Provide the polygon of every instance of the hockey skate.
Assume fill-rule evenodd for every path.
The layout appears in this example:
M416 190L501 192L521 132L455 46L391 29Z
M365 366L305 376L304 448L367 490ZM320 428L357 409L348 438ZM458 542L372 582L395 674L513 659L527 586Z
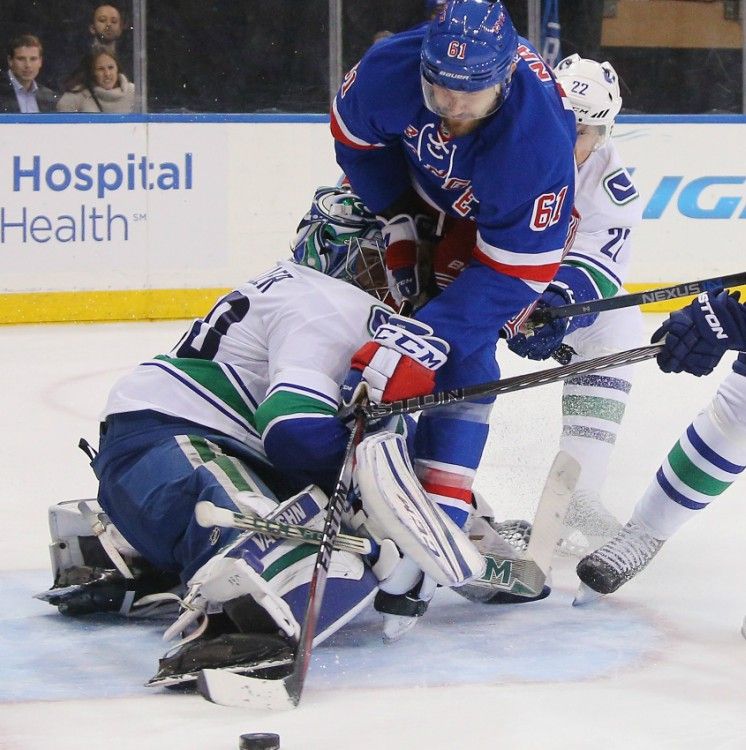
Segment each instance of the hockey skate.
M435 592L437 584L428 576L422 576L420 581L409 591L403 594L396 595L379 590L376 595L374 602L374 608L383 615L383 623L382 638L384 643L389 644L399 640L415 626L419 618L424 615Z
M654 538L639 522L630 521L608 542L594 552L581 559L576 568L577 574L581 582L581 586L573 604L582 604L604 595L614 592L646 567L663 545L663 540Z
M615 516L604 507L597 493L581 490L573 494L563 525L562 535L557 545L557 552L565 556L580 557L601 546L621 530L622 526Z

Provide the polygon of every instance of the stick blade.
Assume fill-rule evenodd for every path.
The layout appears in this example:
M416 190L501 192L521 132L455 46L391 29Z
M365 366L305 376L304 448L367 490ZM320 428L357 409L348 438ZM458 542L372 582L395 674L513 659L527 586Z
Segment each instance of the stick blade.
M579 585L571 606L583 606L598 601L603 598L602 594L592 589L581 581Z
M216 704L234 707L245 707L263 710L287 710L295 707L298 702L291 696L285 679L265 679L243 675L220 669L202 669L197 677L197 690L206 699Z
M568 453L561 450L557 454L549 471L537 509L526 554L528 558L534 561L546 577L549 572L554 551L561 534L564 520L573 492L580 475L581 467L577 460Z

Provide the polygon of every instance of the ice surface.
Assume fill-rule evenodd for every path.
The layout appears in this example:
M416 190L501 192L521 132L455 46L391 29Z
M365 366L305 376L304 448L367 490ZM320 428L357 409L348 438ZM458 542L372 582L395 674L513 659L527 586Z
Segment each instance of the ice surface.
M214 750L236 748L241 732L278 731L283 750L386 749L529 748L746 748L746 643L739 631L746 608L742 572L746 567L746 486L738 483L669 541L648 570L610 598L583 608L570 606L577 582L571 560L556 558L553 595L538 603L497 607L471 603L450 592L439 592L426 617L404 640L386 647L380 641L380 625L374 612L365 613L316 651L300 708L276 714L220 707L195 696L142 688L164 649L159 622L112 622L109 618L67 619L30 595L49 586L46 509L51 502L95 495L96 482L76 441L86 435L95 445L98 413L114 379L139 360L170 348L184 329L184 322L1 327L4 448L0 456L0 671L0 749L5 750L79 750L83 748ZM728 364L707 379L663 375L650 361L635 366L637 377L605 491L606 504L624 521L675 438L713 393ZM491 441L477 482L501 517L531 517L561 430L559 384L500 397L494 413ZM542 367L505 354L506 376ZM648 315L645 323L651 332L661 317Z

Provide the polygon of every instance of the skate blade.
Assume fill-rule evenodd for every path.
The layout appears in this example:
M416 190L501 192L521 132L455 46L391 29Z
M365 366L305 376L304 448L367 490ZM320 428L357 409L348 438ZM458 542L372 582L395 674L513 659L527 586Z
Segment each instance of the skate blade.
M389 614L384 617L384 621L382 633L382 639L384 644L390 644L394 643L402 638L415 627L419 618L397 615L391 615Z
M594 590L581 581L572 603L572 606L581 606L589 604L599 600L604 596L602 594Z
M294 708L296 704L289 694L285 679L264 679L242 675L219 669L202 669L197 678L197 690L204 698L219 705L235 707L247 707L266 710L284 710Z

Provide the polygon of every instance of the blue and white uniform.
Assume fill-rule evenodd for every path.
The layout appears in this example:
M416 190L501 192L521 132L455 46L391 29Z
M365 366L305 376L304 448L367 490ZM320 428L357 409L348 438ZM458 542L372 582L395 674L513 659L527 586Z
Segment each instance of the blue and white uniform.
M572 289L576 301L581 302L624 294L624 285L632 255L632 232L640 224L642 207L639 195L612 140L608 140L602 147L592 153L579 168L575 205L580 217L575 238L555 278ZM576 495L586 494L590 498L599 498L607 473L608 465L626 407L634 373L634 366L628 365L607 372L571 378L564 382L562 401L563 426L560 448L570 453L581 463L582 471L576 490ZM572 347L581 360L639 346L643 343L642 317L638 307L608 311L596 316L581 316L572 321L563 342Z
M382 213L411 189L431 206L449 216L474 219L478 230L470 266L438 297L415 314L451 345L448 362L437 372L437 390L477 384L500 377L495 352L500 326L537 298L557 271L567 236L575 190L574 140L575 117L555 83L554 76L528 42L521 39L509 93L501 107L467 135L451 138L440 118L425 106L420 79L420 53L427 25L391 37L374 46L347 75L333 103L331 121L337 160L355 190L374 213ZM488 433L488 422L493 398L423 413L416 436L416 467L423 486L462 525L470 509L471 487Z
M210 539L211 530L199 527L193 517L195 497L235 510L235 493L257 489L268 497L295 492L312 482L329 493L339 469L349 432L337 414L341 384L348 370L350 356L392 311L356 286L287 260L242 285L219 300L207 316L195 321L172 351L144 362L114 384L102 415L101 450L93 465L100 481L99 501L126 539L158 568L183 571L186 578L215 551L219 538ZM269 487L241 467L243 461L268 481ZM156 460L164 464L161 473L151 471ZM160 487L153 486L154 474L161 476Z

